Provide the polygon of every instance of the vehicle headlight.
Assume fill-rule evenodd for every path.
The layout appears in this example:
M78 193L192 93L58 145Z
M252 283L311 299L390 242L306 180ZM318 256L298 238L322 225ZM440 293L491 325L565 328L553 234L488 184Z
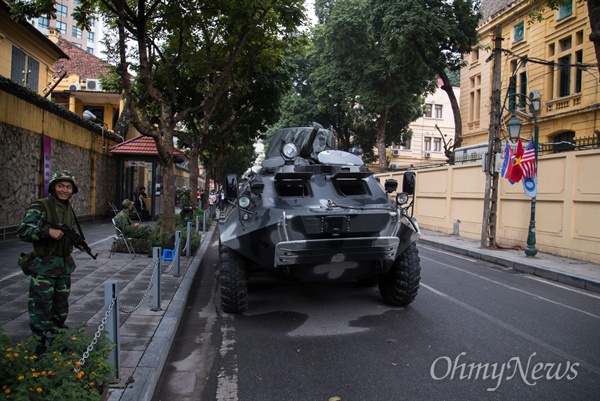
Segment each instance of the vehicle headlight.
M238 203L241 208L248 208L251 202L249 197L245 196L243 196L239 198Z
M281 153L281 155L284 159L289 160L293 160L298 157L298 150L297 146L293 143L286 143L283 147Z
M398 205L403 205L407 203L408 201L408 194L404 192L403 192L396 194L396 201Z

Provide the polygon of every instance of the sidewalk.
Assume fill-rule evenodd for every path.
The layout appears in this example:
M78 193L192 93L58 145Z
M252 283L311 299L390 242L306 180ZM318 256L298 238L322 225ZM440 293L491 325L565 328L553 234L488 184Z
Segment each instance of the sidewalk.
M74 327L85 321L90 328L97 328L104 314L104 283L108 280L119 280L121 309L127 310L135 308L133 313L120 313L120 340L121 344L119 382L111 386L110 401L145 401L151 399L167 357L190 292L192 282L216 230L216 220L206 234L201 232L202 243L196 255L188 258L182 255L180 261L180 277L174 277L174 268L169 261L161 262L161 270L167 272L161 275L161 311L152 311L152 291L147 291L154 261L145 254L133 257L126 253L118 253L108 258L114 232L112 222L108 219L82 225L82 228L94 253L99 252L97 260L91 259L87 254L75 251L77 269L72 278L71 304L68 325ZM476 241L425 230L419 244L434 247L511 267L517 270L536 275L595 292L600 292L600 265L543 254L538 254L535 258L527 257L522 251L499 249L482 249ZM17 339L29 335L27 304L29 278L22 274L16 264L20 252L29 250L31 245L15 239L0 241L0 324L7 333Z
M433 231L423 230L419 244L428 245L455 253L461 254L515 269L515 270L534 275L582 289L600 293L600 265L592 263L538 252L535 257L526 256L524 251L515 249L485 248L480 248L480 241L468 239L462 237L445 234Z

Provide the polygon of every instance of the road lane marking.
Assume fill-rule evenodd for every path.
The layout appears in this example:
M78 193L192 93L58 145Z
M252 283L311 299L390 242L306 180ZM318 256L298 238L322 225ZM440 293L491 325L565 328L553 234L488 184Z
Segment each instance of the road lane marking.
M525 339L534 343L559 356L569 361L578 363L587 370L600 376L600 368L597 367L586 361L565 352L529 334L486 313L455 298L447 294L437 290L421 282L421 287L425 288L437 295L456 304L501 327Z
M600 319L600 316L591 313L556 301L532 293L497 281L463 269L432 259L422 256L421 259L426 259L446 267L468 274L504 287L514 291L520 292L527 295L538 299L544 301L567 308L597 319ZM582 295L591 295L585 293Z

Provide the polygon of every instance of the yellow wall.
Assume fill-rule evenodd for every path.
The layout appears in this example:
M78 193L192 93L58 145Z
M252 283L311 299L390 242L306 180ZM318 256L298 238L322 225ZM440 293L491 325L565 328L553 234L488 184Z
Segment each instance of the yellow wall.
M566 152L543 156L539 158L538 191L536 214L536 247L541 252L593 262L600 264L600 150ZM417 180L415 203L415 216L422 228L451 234L455 221L460 220L460 235L472 239L481 239L485 177L478 163L423 170L416 170ZM513 185L504 179L500 179L497 219L496 242L505 246L520 245L526 247L530 215L531 199L525 196L521 182ZM388 178L394 178L402 183L402 173L376 174L383 183Z

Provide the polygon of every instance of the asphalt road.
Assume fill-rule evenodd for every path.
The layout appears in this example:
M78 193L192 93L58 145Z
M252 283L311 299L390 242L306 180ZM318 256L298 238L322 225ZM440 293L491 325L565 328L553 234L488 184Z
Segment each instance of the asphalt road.
M215 278L217 241L211 245L196 283L197 292L192 296L155 396L154 401L219 400L301 400L595 400L600 399L600 297L596 294L541 280L487 263L421 246L422 284L417 300L407 308L388 307L381 302L376 288L361 288L352 283L283 283L264 278L251 281L249 311L242 315L227 315L220 312Z

